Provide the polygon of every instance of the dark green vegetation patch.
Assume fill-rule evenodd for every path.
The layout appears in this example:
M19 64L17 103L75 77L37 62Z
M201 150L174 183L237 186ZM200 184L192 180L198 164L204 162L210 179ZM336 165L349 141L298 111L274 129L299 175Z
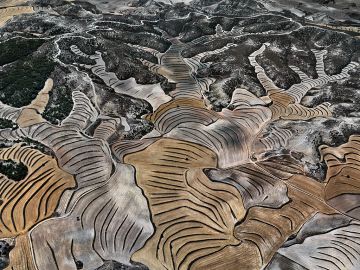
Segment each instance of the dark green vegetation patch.
M6 176L10 179L17 181L23 180L27 175L28 171L26 166L22 163L18 163L11 160L6 160L8 161L0 161L0 173Z
M35 51L44 43L44 39L33 39L17 38L13 38L0 43L0 64L1 66L10 63L27 56Z
M43 87L45 82L54 69L54 62L44 56L29 56L21 60L19 60L8 66L0 70L0 101L11 106L20 107L27 105L36 97L38 93Z

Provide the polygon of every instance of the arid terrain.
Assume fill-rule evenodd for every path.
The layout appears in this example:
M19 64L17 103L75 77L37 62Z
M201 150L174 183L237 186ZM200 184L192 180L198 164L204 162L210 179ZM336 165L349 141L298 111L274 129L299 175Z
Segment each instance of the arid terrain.
M349 0L124 0L118 1L0 0L0 269L13 270L131 270L261 270L359 270L360 264L360 2Z

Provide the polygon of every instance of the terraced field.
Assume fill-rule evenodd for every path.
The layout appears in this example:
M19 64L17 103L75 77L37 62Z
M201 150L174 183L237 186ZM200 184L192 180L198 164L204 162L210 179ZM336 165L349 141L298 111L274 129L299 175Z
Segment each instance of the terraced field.
M303 37L307 31L325 35L322 29L276 14L266 13L258 3L254 7L249 1L242 7L260 13L241 18L228 11L226 4L211 5L212 14L204 15L200 5L150 2L145 5L133 3L127 14L125 5L112 14L99 11L102 5L73 1L54 4L37 1L24 4L17 1L0 2L0 27L9 39L41 39L43 44L20 59L0 67L1 75L12 74L14 65L30 66L32 60L41 57L52 63L49 77L40 88L34 81L33 99L22 107L12 106L0 92L0 118L10 124L0 130L0 161L26 165L27 173L24 179L15 182L0 172L0 241L12 246L0 254L7 258L0 268L13 270L140 269L164 270L217 269L302 269L355 270L360 268L360 132L351 131L341 142L324 137L312 140L313 133L320 134L327 122L329 133L339 130L337 125L356 122L358 89L348 98L344 92L357 85L360 54L356 38L339 33L346 42L343 57L336 58L330 48L339 44L330 38L312 44ZM53 118L64 113L61 109L70 105L72 109L66 117L50 123L46 114L51 112ZM34 21L23 27L21 13L34 12ZM351 115L340 115L332 103L339 106L351 105ZM315 165L324 167L323 178L310 169ZM73 98L65 105L57 102L66 100L65 93ZM283 22L287 27L280 28L270 20ZM165 18L157 18L153 10L161 11ZM345 89L342 95L336 94L336 87ZM168 25L172 20L179 20L178 24ZM283 79L285 70L291 80Z
M33 7L27 6L22 6L16 7L5 7L1 9L0 10L0 27L4 25L5 25L5 23L13 17L17 15L33 13L34 11Z

